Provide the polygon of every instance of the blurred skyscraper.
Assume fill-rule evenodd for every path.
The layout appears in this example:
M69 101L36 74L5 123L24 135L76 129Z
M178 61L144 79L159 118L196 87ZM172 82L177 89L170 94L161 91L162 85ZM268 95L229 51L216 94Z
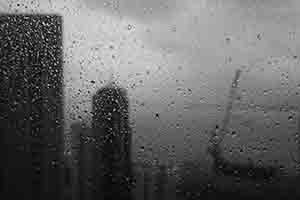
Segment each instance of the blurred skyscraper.
M72 154L66 154L66 170L67 168L69 173L69 177L68 183L66 186L66 196L74 200L88 200L92 199L92 194L90 180L93 175L92 167L93 163L92 161L93 157L93 146L94 142L91 139L91 128L84 123L76 122L71 125L71 148L69 152Z
M0 199L46 200L61 199L63 187L62 164L62 159L63 137L62 133L63 127L63 99L62 84L63 80L62 75L62 17L54 15L0 15L0 24L0 110L1 150L3 154L1 160L2 169L1 169L3 185Z
M131 165L131 132L129 122L129 104L126 90L112 83L98 91L93 98L93 120L92 124L93 132L93 136L95 140L94 159L95 187L94 199L120 199L118 200L127 199L131 199L131 182L132 178Z

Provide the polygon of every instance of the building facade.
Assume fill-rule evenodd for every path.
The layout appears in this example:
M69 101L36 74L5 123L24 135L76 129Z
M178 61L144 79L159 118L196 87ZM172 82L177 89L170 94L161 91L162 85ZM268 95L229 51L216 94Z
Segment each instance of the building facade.
M63 127L62 56L62 17L54 15L1 15L0 18L0 90L0 115L1 145L3 156L1 173L3 184L2 199L47 200L48 199L62 199L63 180L62 169Z
M97 91L93 98L93 119L92 126L93 136L95 140L94 151L94 171L95 175L94 184L95 185L94 198L97 199L104 196L104 199L131 199L132 174L131 169L131 131L129 123L129 104L126 90L115 85L116 84L111 84Z

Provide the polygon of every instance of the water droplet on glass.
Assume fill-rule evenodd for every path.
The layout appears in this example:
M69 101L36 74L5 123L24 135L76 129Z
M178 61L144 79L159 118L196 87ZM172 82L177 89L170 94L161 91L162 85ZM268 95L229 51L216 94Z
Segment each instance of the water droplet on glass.
M160 118L160 117L159 113L155 113L155 118L158 118L156 119Z
M128 24L127 29L130 30L134 27L130 24Z
M236 137L237 135L236 131L232 131L231 134L232 137Z

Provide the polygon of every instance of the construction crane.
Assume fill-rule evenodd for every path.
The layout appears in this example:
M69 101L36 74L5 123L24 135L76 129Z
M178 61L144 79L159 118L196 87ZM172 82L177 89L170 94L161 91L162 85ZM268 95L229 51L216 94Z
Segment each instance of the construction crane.
M213 146L213 148L217 148L219 145L223 140L226 133L228 129L228 125L231 117L232 109L234 100L237 92L238 82L239 79L241 74L241 70L239 69L237 70L236 71L235 76L232 83L229 96L229 101L226 107L225 114L225 116L222 122L222 125L220 131L218 131L218 132L214 130L212 133L211 141L210 142ZM217 134L218 133L220 134Z
M218 127L211 132L211 136L209 144L208 151L210 153L214 160L213 170L218 174L223 174L229 176L235 176L253 179L257 180L260 179L268 179L275 176L279 172L276 168L271 166L263 167L254 166L253 162L245 164L239 163L233 163L228 161L222 156L222 152L220 146L220 145L224 138L226 133L228 132L228 125L230 121L234 101L236 97L239 80L241 73L241 69L237 69L233 80L231 86L229 94L229 100L225 110L225 115L221 125L220 130Z

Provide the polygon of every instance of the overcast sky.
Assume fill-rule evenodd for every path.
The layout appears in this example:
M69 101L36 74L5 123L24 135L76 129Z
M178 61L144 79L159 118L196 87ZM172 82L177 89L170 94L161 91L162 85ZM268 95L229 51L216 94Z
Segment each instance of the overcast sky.
M192 0L181 1L177 0L110 0L84 0L50 1L46 0L34 1L2 1L3 11L20 12L58 13L64 16L65 68L66 100L69 106L82 99L90 98L86 91L93 92L105 83L100 82L107 80L109 69L113 66L116 74L122 85L130 88L133 84L137 85L129 92L134 96L148 99L149 95L158 100L167 95L171 96L175 94L178 86L193 89L195 101L201 95L213 101L224 96L232 78L234 70L244 65L252 68L256 65L260 65L266 68L261 81L275 79L267 75L274 72L274 66L263 66L269 61L279 60L281 66L289 63L286 69L293 67L299 62L292 57L299 54L299 26L297 20L300 14L300 2L296 0L281 1L277 0ZM84 92L79 92L79 98L72 98L80 88ZM91 83L91 79L95 81L95 84Z
M300 9L300 1L293 0L165 0L71 0L9 1L1 0L1 8L2 12L49 13L57 13L64 17L64 64L66 115L66 129L79 116L90 121L91 97L95 91L106 83L112 66L116 77L122 86L128 88L132 107L138 110L132 112L136 119L141 108L136 106L137 102L144 102L150 114L167 110L170 103L174 101L179 109L186 103L195 105L203 103L217 104L226 101L228 90L235 70L242 67L244 71L241 80L242 87L260 90L273 88L281 88L279 96L283 98L295 98L287 88L292 88L300 83L299 55L300 29L299 25ZM282 82L289 84L283 86ZM254 95L257 99L262 98Z

